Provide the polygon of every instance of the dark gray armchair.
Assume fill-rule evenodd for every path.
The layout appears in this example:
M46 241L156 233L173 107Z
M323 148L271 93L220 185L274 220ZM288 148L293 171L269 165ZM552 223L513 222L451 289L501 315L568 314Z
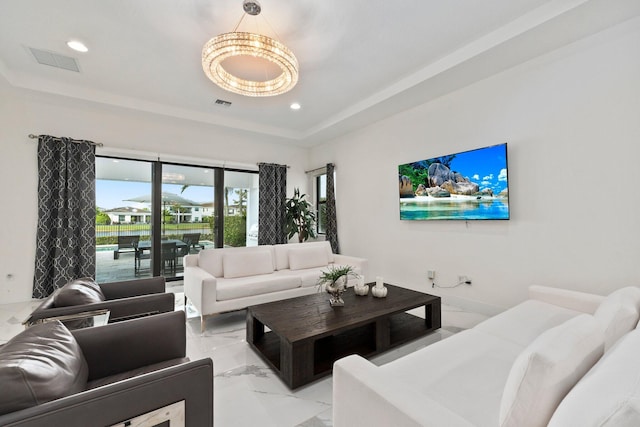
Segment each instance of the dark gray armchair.
M204 427L213 426L213 364L210 358L192 361L186 358L185 312L177 311L96 327L70 331L57 321L37 325L22 332L23 337L7 342L5 351L0 347L0 365L5 367L0 373L4 393L19 397L19 390L25 390L21 409L6 413L8 405L16 405L16 398L4 396L0 408L6 411L0 417L0 426L46 427L57 426L73 427L127 425L130 420L179 402L184 405L185 426ZM33 357L33 350L28 348L30 342L35 342L37 350L46 355L49 347L55 363L67 363L63 370L67 372L79 353L86 361L71 378L74 383L75 391L66 388L65 396L41 403L36 398L49 392L47 386L57 387L65 379L56 373L49 374L50 382L43 382L42 368L37 365L43 359L42 354ZM6 372L7 367L17 359L20 363L13 363L23 371L18 375ZM31 360L21 360L20 347L27 347L23 354L32 355ZM35 372L34 382L29 383L29 369ZM73 346L79 347L81 351L68 350ZM47 363L46 370L53 363Z
M87 292L93 292L91 295L96 295L94 299L84 297L79 304L60 306L56 306L56 301L60 299L62 288L57 290L40 304L23 323L28 326L41 322L48 318L73 315L105 309L110 310L109 323L154 314L173 311L175 306L175 297L173 293L165 293L165 280L163 276L134 280L99 284L94 293L92 287L80 286Z

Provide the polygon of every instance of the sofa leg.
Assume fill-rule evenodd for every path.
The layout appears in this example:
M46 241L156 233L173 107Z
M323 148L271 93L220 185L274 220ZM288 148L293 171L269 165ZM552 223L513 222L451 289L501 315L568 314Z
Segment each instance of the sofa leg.
M201 315L201 332L204 333L205 329L205 316L203 315Z

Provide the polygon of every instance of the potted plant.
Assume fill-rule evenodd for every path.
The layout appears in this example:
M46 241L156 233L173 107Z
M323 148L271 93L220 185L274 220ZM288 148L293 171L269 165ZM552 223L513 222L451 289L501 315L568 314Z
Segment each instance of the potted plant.
M318 280L319 289L322 289L323 285L327 292L331 294L330 303L332 307L339 306L344 306L344 302L341 297L342 293L344 293L347 287L348 276L356 277L357 275L352 266L345 266L335 267L331 266L327 271L323 271Z
M291 239L297 232L300 244L310 238L316 238L315 227L316 216L314 210L313 205L305 199L306 195L304 194L301 195L299 189L295 188L293 197L286 200L285 205L285 230L288 239Z

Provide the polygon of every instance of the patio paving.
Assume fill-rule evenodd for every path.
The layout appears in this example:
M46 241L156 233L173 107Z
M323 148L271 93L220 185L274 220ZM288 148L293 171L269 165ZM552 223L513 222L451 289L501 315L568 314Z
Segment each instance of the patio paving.
M126 280L131 280L139 278L151 277L150 266L150 259L141 260L141 268L139 274L135 275L135 254L132 252L120 253L118 259L113 259L113 250L108 250L104 247L99 247L96 253L96 281L99 283L105 283ZM168 279L176 277L182 278L183 274L183 258L179 256L175 275L168 273L164 275ZM207 248L214 248L213 242L207 241L199 241Z

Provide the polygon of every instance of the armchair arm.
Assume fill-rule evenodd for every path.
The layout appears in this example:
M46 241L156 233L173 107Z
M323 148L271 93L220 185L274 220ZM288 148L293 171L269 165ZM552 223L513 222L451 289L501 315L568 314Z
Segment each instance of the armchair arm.
M23 410L0 416L0 426L39 427L61 426L70 427L84 427L90 425L110 426L179 401L185 400L185 425L189 427L213 427L213 361L208 358L163 369L76 394Z
M183 311L177 311L91 328L82 329L71 331L83 352L89 368L89 381L128 371L168 360L186 357L186 336L185 315Z
M105 283L99 285L107 300L126 298L130 297L150 294L165 293L165 278L161 276L134 280Z
M362 274L365 278L365 282L367 281L367 277L369 273L368 270L368 259L338 254L334 254L334 263L339 264L346 265L350 265L357 268L361 270Z
M409 384L400 382L360 356L352 355L335 362L333 370L333 426L338 427L356 427L360 426L375 427L393 426L398 427L472 427L472 424L454 412L423 395Z
M110 322L136 317L143 315L168 312L174 310L175 304L175 299L174 294L170 293L162 294L153 294L115 300L111 300L95 303L63 307L58 307L42 309L38 308L25 320L25 324L29 325L43 319L51 317L74 314L102 309L110 309Z
M597 308L605 298L604 296L577 291L537 285L533 285L529 287L529 298L537 300L565 308L590 314L594 314Z

